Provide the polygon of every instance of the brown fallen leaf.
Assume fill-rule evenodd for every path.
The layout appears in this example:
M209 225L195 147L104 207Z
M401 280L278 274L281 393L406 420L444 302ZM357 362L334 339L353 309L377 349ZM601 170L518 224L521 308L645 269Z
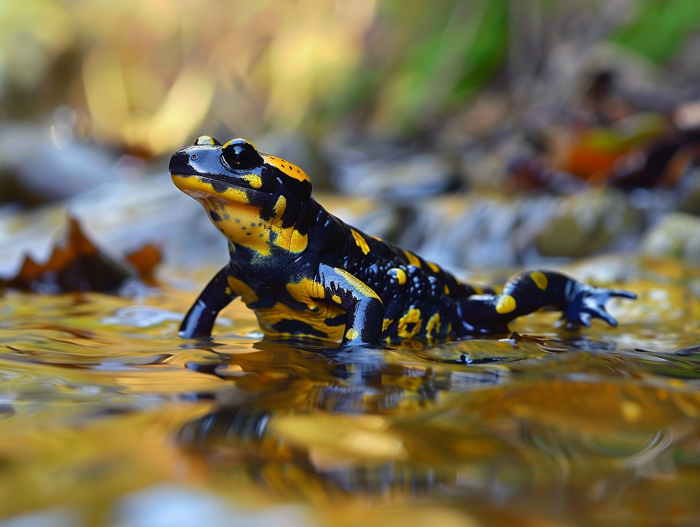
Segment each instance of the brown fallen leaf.
M139 250L125 256L129 263L135 267L143 281L149 285L158 285L154 273L156 266L161 262L162 258L160 249L155 245L151 244L147 244Z
M48 294L77 291L115 292L128 278L139 278L152 285L156 283L152 272L160 260L160 253L156 247L149 245L121 260L117 259L104 253L83 233L77 220L70 217L66 242L55 247L48 261L42 264L34 261L30 256L26 256L23 264L16 276L8 279L0 279L0 284L6 288L27 290Z

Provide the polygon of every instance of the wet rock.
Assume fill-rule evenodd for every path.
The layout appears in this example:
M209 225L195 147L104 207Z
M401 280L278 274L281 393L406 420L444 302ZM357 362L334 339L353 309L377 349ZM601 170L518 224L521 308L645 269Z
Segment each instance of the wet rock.
M561 269L567 274L582 282L597 284L609 284L613 283L622 284L641 279L646 276L642 264L637 256L617 254L608 254L580 260Z
M459 266L474 269L488 267L505 267L514 265L517 260L517 251L511 242L513 232L518 222L519 214L519 204L514 200L492 196L481 196L472 195L437 198L416 206L412 220L398 239L399 244L415 251L428 260L436 261L454 270Z
M700 168L696 167L689 171L681 181L676 189L679 202L677 210L698 216L700 216Z
M682 258L689 262L696 263L700 262L700 218L686 213L674 212L663 217L658 224L645 235L642 241L641 250L643 254L655 257L669 257Z
M69 198L107 182L116 181L135 168L131 166L123 166L118 157L106 150L87 143L75 141L69 128L59 124L41 126L11 123L0 126L0 172L3 176L0 185L0 199L18 201L32 204L42 201L51 201ZM134 159L134 163L141 163Z
M640 218L638 212L631 207L623 194L609 189L604 191L594 190L563 199L559 204L556 212L545 229L536 236L536 245L541 255L548 256L579 258L590 255L607 247L617 238L628 232L633 235Z
M127 180L105 185L76 197L67 203L67 207L93 235L95 239L125 254L132 253L147 244L153 244L160 248L165 263L183 268L194 268L204 265L212 267L225 264L228 256L226 239L217 231L197 203L176 189L165 172L143 180Z
M338 188L347 194L388 198L400 201L407 201L424 198L455 190L462 184L458 168L447 160L438 155L421 153L415 154L405 149L387 147L387 149L378 153L365 154L347 149L335 153L335 158L341 159L341 163L334 170L333 181Z
M604 250L628 250L635 247L643 229L647 212L631 204L622 192L607 190L590 190L584 193L566 197L547 194L530 194L519 197L505 197L492 194L476 194L439 197L413 206L409 221L403 224L398 243L420 254L428 260L435 261L457 272L465 268L474 270L511 268L545 264L549 266L564 263L572 258L588 256Z

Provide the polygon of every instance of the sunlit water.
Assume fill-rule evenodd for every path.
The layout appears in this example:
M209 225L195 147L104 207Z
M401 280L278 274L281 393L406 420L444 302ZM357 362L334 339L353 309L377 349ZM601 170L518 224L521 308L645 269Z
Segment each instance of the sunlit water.
M166 287L138 300L91 293L52 297L8 292L0 309L0 509L3 526L66 525L178 526L183 525L389 525L505 526L604 525L697 525L700 520L700 350L700 302L681 285L640 283L625 285L640 293L640 301L612 306L622 325L615 329L599 324L578 333L555 329L556 313L539 313L512 325L515 334L425 347L417 344L340 355L308 344L263 341L251 312L237 301L223 312L213 340L198 342L177 338L177 325L196 293Z

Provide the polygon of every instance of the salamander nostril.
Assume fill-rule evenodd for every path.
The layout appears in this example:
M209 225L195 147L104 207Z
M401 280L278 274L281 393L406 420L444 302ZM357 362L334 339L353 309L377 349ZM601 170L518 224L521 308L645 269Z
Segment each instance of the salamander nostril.
M176 174L185 175L193 173L193 168L190 166L191 154L181 150L177 152L171 157L169 165L169 170L172 174Z

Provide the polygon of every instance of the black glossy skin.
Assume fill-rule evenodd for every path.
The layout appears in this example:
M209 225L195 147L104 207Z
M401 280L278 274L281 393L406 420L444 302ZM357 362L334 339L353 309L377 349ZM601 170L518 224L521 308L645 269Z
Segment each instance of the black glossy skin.
M635 298L631 292L594 288L559 273L546 271L522 273L506 283L500 295L462 283L440 267L394 245L356 230L329 213L311 197L311 181L299 168L283 160L258 153L250 143L239 138L223 145L204 135L192 146L174 153L169 168L176 186L202 203L214 224L230 239L230 261L205 288L182 322L180 336L190 338L209 336L218 312L238 295L256 314L264 333L275 336L298 336L341 341L346 345L369 344L419 338L432 342L490 332L505 332L509 321L544 307L559 308L570 325L590 325L590 318L598 317L615 326L616 322L605 310L605 301L614 296Z

